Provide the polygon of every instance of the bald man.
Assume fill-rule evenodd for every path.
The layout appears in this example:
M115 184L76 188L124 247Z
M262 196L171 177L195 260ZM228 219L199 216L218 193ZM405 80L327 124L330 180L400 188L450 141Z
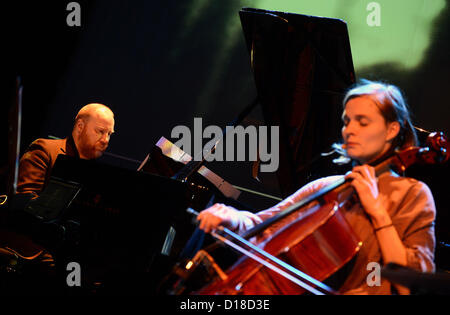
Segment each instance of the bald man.
M37 139L31 144L20 160L17 193L22 194L27 193L37 197L45 186L48 180L57 157L60 154L66 155L83 159L95 159L100 157L108 147L111 134L114 133L114 114L108 107L102 104L92 103L83 107L77 114L71 136L64 139L57 140L49 139Z

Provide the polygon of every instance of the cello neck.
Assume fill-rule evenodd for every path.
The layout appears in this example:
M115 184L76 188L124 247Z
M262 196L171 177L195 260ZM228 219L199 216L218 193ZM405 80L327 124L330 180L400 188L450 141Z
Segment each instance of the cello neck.
M266 229L277 222L302 208L314 201L321 199L330 194L332 198L338 199L339 195L350 188L349 181L342 177L325 187L292 205L281 212L259 224L242 235L243 238L248 239L258 235ZM400 161L395 155L385 159L380 162L374 167L376 176L378 176L385 172L390 171L392 166L398 166Z

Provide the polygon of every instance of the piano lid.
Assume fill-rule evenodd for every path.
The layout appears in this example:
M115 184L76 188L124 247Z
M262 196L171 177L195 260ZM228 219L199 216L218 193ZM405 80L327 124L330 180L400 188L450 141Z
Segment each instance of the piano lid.
M280 126L280 139L279 143L280 157L277 175L283 197L287 196L309 181L330 174L330 161L310 162L323 152L329 151L332 144L340 139L340 117L342 113L342 102L346 89L355 82L355 78L350 46L346 23L342 20L288 13L247 8L243 8L240 12L241 22L250 56L257 91L266 125Z

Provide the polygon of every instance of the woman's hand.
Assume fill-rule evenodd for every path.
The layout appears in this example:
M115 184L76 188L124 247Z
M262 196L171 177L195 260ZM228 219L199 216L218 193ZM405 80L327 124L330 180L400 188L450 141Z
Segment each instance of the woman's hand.
M367 165L363 165L354 167L351 173L347 174L345 178L352 179L351 184L358 194L361 204L365 211L371 218L372 225L377 238L382 257L384 264L390 263L390 262L406 266L408 262L407 259L406 249L399 236L396 229L392 224L392 221L378 190L378 186L374 168ZM407 294L409 290L399 285L395 285L400 294Z
M352 179L351 184L353 186L357 193L362 206L366 212L371 218L375 228L387 224L391 223L389 215L383 205L379 194L377 180L375 173L375 169L373 167L366 165L355 166L352 171L345 176L346 179Z
M200 221L199 228L203 230L208 233L220 226L223 226L232 229L234 229L237 224L237 210L231 207L229 207L223 204L214 204L214 205L206 209L199 214L196 219Z

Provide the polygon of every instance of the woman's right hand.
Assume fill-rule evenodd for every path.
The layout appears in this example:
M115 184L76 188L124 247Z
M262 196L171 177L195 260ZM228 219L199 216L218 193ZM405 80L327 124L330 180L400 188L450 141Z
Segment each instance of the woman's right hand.
M197 216L197 219L200 223L198 227L207 233L209 233L214 230L219 226L223 226L232 230L236 228L238 224L239 215L237 210L235 208L227 206L223 204L216 203L212 206L204 210Z

